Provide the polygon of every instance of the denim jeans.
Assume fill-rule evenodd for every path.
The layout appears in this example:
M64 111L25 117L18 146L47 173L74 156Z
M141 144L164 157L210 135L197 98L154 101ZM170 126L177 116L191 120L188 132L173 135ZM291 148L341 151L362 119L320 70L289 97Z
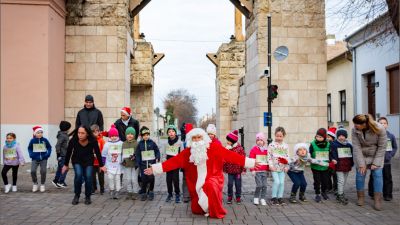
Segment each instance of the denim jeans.
M255 178L256 186L255 192L254 194L254 198L258 198L265 199L266 195L267 187L267 173L265 172L256 172Z
M374 192L382 193L383 187L383 181L382 168L377 168L379 169L371 170L370 170L372 174L373 178L373 184ZM356 187L357 191L364 191L365 180L366 174L362 175L359 172L357 168L356 175Z
M61 184L65 182L66 176L68 171L67 171L63 174L61 173L62 169L63 165L64 167L65 157L60 157L62 158L58 161L58 165L56 173L54 180L57 183Z
M391 164L385 164L383 168L382 174L383 178L383 197L389 198L393 198L392 192L393 188L393 184L391 170ZM368 184L368 191L370 196L373 196L374 190L373 183L373 172L372 174L371 172L370 177Z
M284 187L285 176L285 172L281 171L275 171L273 172L272 173L273 179L272 194L272 198L281 198L283 197Z
M232 197L233 195L233 186L235 183L235 190L236 188L235 197L237 198L241 197L241 189L242 183L241 174L228 174L228 197Z
M305 192L307 185L306 179L305 179L304 175L304 171L297 172L289 171L288 170L288 175L293 183L291 191L293 193L297 193L297 192L300 187L300 192Z
M90 197L92 192L92 180L93 166L83 166L79 164L73 164L74 172L75 170L74 185L74 189L75 195L79 197L81 193L82 184L83 182L83 178L85 181L85 195L86 197Z

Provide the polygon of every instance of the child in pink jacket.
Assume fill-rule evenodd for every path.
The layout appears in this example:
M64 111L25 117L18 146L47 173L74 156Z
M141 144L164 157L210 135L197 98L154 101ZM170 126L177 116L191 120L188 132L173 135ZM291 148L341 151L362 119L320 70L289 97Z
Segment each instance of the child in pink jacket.
M263 165L259 168L255 169L250 169L253 175L255 176L256 188L253 201L254 204L257 205L261 202L263 206L267 205L266 201L267 179L267 172L269 169L267 162L267 157L268 153L266 145L265 138L264 134L261 132L256 135L256 145L251 149L249 157L252 158L256 159L256 161L261 163Z

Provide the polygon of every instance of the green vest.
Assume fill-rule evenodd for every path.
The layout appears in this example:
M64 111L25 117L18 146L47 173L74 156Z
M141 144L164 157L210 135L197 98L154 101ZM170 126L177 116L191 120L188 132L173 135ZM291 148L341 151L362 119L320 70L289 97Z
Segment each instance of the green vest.
M321 148L316 145L315 140L311 142L311 144L313 148L313 152L311 155L311 157L315 159L319 159L324 161L329 162L329 155L330 147L330 143L328 142L325 148ZM315 164L311 164L311 168L315 170L322 171L324 171L328 169L328 166L323 166Z

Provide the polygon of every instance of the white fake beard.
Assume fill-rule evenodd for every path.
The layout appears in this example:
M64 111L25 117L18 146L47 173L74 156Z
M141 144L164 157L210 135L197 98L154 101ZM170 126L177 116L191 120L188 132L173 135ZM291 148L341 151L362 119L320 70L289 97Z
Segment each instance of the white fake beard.
M203 141L199 141L197 142L192 142L190 149L191 154L189 160L191 162L195 164L195 165L199 165L203 163L208 159L207 154L207 150L208 144Z

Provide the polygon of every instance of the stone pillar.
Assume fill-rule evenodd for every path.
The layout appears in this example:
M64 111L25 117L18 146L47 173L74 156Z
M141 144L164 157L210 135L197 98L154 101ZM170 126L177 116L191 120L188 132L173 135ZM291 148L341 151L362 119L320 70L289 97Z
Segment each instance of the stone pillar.
M151 43L141 39L136 40L136 46L134 54L135 56L131 63L131 90L130 94L131 98L130 104L134 113L135 117L140 121L141 126L146 125L153 132L155 132L153 125L153 115L154 111L153 107L154 99L153 95L154 91L154 66L165 56L162 54L156 54Z
M262 71L267 65L267 13L272 14L272 50L281 45L286 45L289 49L289 56L286 60L279 62L272 58L272 84L279 85L279 96L274 101L272 106L273 118L273 131L278 126L283 126L287 132L286 142L293 146L296 142L303 141L310 142L313 138L318 127L327 127L326 121L326 71L325 28L324 1L270 1L254 0L253 13L250 19L246 21L246 65L245 88L241 89L240 104L239 109L246 113L239 112L239 121L245 125L245 146L248 148L254 145L255 136L257 132L262 131L267 132L267 128L263 126L263 112L267 112L267 82L264 77L261 81L259 77Z
M67 5L66 37L65 78L65 117L74 124L77 112L83 107L85 94L90 94L94 96L95 106L99 108L103 113L105 122L104 129L108 129L111 124L120 117L119 109L130 104L130 67L131 55L133 55L133 41L131 37L131 23L132 19L128 11L129 5L129 0L112 1L112 5L107 1L70 1Z
M216 118L217 136L221 137L221 139L232 130L240 128L235 125L237 118L239 90L239 79L243 77L245 73L245 43L240 41L232 40L230 43L222 44L217 53L215 54L207 54L208 58L217 66L216 69Z
M0 119L1 143L4 144L7 133L11 132L15 133L22 148L25 160L31 160L26 149L32 136L32 126L41 125L44 129L44 136L49 139L54 151L59 122L64 119L64 49L65 43L64 39L65 31L65 3L61 0L49 0L37 1L33 4L29 1L8 0L0 2L0 24L1 76L1 114ZM48 165L53 168L57 164L55 154L51 155Z

